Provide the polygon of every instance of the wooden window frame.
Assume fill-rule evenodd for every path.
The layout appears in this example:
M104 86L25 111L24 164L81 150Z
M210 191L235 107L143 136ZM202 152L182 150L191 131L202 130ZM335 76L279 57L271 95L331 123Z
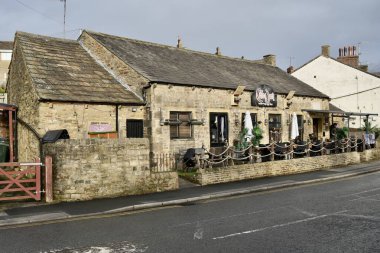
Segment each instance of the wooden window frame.
M178 120L182 122L181 123L176 125L170 125L170 139L192 139L193 137L193 130L191 122L192 116L192 112L186 111L170 111L170 121L174 121ZM186 136L181 134L181 129L184 128L188 129L187 133L190 133ZM188 116L186 120L181 120L181 115L183 116L187 115ZM174 132L173 129L177 129ZM174 136L173 133L176 132Z

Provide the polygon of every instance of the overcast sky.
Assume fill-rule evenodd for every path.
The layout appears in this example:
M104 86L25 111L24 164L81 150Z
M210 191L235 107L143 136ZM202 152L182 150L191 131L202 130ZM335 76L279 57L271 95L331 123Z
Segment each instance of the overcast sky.
M85 29L175 46L178 34L182 37L184 46L190 49L214 53L216 46L220 47L223 55L234 57L244 57L248 59L258 59L267 54L275 54L277 58L277 65L285 70L289 65L291 56L293 66L298 67L320 54L322 45L327 44L331 46L331 56L337 57L339 47L350 45L360 46L360 59L362 64L368 64L370 71L380 71L380 0L234 0L67 0L66 25L66 38L77 39L80 29ZM63 38L63 2L59 0L0 0L0 40L13 40L15 31L22 31Z

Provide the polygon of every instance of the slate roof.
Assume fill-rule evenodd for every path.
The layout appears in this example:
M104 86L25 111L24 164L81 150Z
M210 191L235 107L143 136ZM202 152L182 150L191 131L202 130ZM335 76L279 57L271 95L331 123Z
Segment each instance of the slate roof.
M255 90L259 85L264 84L270 85L276 93L285 94L292 90L296 91L296 95L328 98L328 96L315 89L283 71L279 68L247 60L221 56L168 46L121 37L88 31L85 31L114 54L152 82L169 83L174 84L221 88L234 89L239 85L245 85L247 90Z
M0 50L12 50L13 48L13 41L0 41Z
M101 103L112 104L142 104L142 102L135 94L128 90L122 85L92 58L81 46L78 41L53 38L21 32L16 32L16 42L21 46L22 52L28 71L30 74L38 96L41 100L75 102Z

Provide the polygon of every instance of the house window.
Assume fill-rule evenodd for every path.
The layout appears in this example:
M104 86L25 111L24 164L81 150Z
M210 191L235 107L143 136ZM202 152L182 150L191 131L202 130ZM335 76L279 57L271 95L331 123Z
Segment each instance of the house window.
M211 147L217 147L224 146L228 140L228 114L226 113L210 113L210 137Z
M282 129L281 120L281 114L269 114L269 133L270 141L281 142L281 133Z
M126 122L126 130L127 138L143 138L143 120L128 119Z
M257 115L256 113L252 113L250 114L252 122L252 126L255 127L257 126ZM245 120L245 113L242 114L241 130L243 130L245 125L244 118Z
M187 139L192 137L192 127L190 123L191 117L191 112L170 112L170 122L174 122L170 125L170 138L173 139ZM175 123L178 122L177 124Z

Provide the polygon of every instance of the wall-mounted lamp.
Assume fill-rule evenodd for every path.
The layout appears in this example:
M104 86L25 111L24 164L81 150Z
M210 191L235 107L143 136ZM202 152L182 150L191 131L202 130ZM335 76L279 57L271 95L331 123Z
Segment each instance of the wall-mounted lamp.
M311 120L309 118L307 121L308 125L311 125Z
M268 119L265 119L264 121L264 125L268 125Z
M287 126L288 125L290 125L290 120L288 118L286 121Z

